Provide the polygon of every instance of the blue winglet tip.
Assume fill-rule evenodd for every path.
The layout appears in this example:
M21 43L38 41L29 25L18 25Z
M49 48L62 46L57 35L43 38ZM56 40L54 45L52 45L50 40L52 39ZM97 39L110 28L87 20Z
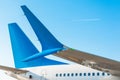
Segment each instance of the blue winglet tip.
M26 6L26 5L22 5L21 8L27 7Z
M9 23L8 25L9 27L15 25L17 25L17 23Z

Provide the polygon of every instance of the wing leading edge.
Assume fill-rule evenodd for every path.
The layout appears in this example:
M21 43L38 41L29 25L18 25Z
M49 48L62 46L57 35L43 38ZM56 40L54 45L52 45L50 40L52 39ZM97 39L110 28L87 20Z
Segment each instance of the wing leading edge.
M120 76L120 62L109 59L102 57L91 54L84 52L72 49L69 48L69 49L65 51L61 51L60 53L53 54L56 56L69 60L85 66L87 66L95 69L109 73L116 76Z

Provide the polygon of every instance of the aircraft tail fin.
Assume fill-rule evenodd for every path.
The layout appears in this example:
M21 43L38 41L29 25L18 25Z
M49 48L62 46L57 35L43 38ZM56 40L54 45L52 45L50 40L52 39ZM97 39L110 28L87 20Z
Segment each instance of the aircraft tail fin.
M46 27L45 29L45 27L38 19L26 6L21 6L22 9L28 20L32 27L40 42L42 46L42 50L46 50L56 48L61 48L64 46L50 33L47 29Z
M52 65L62 64L64 63L48 59L44 57L46 53L47 54L49 53L45 52L47 53L43 52L45 53L41 56L41 55L36 58L32 60L31 59L28 61L24 61L25 59L35 55L38 54L40 54L38 50L36 48L24 33L19 27L16 23L10 23L12 24L9 24L8 23L10 36L12 48L14 58L15 66L16 68L20 68L33 67L37 66ZM55 51L54 49L53 51Z

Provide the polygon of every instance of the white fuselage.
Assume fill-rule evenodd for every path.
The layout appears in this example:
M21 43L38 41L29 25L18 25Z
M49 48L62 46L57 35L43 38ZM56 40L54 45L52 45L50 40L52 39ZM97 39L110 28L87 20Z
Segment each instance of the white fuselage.
M25 75L27 76L31 75L32 76L30 80L120 80L120 77L116 77L111 75L107 73L102 72L91 68L80 65L75 64L73 65L64 65L48 66L41 67L27 68L27 70L28 70L33 73L29 73L29 72Z

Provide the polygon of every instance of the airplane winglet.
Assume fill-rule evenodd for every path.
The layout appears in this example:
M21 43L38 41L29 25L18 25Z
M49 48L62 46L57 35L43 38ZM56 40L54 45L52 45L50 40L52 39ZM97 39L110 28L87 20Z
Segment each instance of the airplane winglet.
M22 9L24 13L32 27L34 31L38 38L38 39L40 42L42 46L42 49L43 51L48 49L61 48L63 47L63 44L60 43L47 29L38 19L27 7L23 5L24 6L21 6Z
M38 56L36 56L39 52L36 48L28 38L25 34L19 27L16 23L12 23L7 25L10 27L8 27L9 29L10 36L12 48L13 54L15 65L16 68L23 68L30 67L41 66L50 65L54 65L65 64L65 63L53 60L51 60L47 58L44 57L49 54L50 54L59 50L62 50L60 49L59 48L44 52L41 54L39 55L41 55L38 59ZM21 61L27 59L29 58L29 60L31 55L32 56L34 57L31 57L31 60L24 62L26 61ZM34 56L35 55L35 58Z

